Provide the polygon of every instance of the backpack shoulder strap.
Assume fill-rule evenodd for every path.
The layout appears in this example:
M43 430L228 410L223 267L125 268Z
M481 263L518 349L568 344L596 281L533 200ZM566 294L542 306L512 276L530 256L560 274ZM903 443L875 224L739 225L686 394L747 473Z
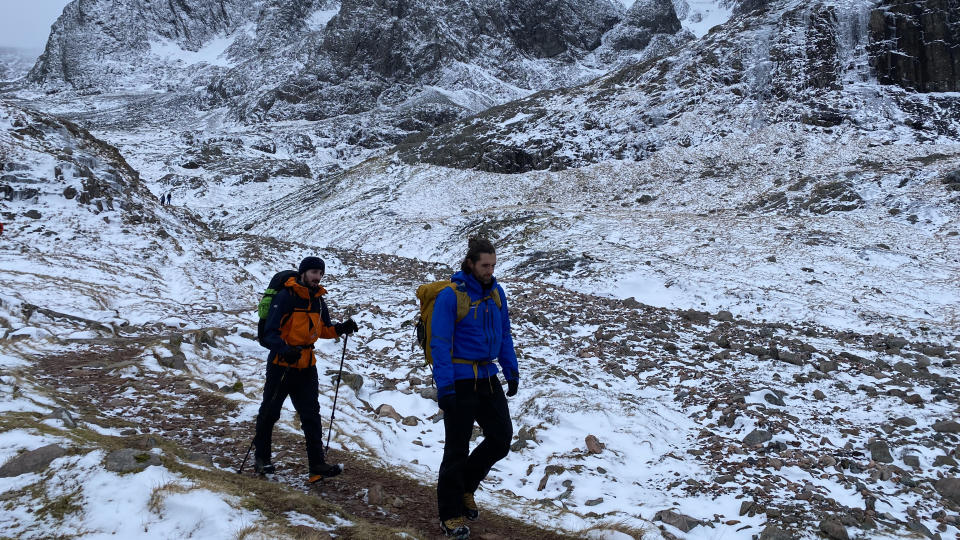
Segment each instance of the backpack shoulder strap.
M502 302L501 297L499 293L499 286L495 286L491 291L491 295L496 305L500 309L502 309Z
M457 312L455 321L459 322L468 315L472 303L470 297L461 284L452 282L451 287L456 295L457 301Z

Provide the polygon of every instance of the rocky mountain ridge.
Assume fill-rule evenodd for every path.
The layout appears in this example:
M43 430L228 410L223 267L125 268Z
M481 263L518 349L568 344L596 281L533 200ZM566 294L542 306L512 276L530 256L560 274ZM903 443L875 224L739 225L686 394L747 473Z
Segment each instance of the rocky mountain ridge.
M782 123L795 122L829 131L870 133L904 127L920 141L957 140L960 136L960 102L954 94L905 92L898 87L876 87L870 67L889 55L903 56L896 41L890 42L863 30L868 18L874 26L890 12L869 2L776 2L731 22L688 47L644 63L629 65L583 86L553 90L490 109L474 117L411 136L399 146L401 158L408 162L513 173L539 169L559 170L613 159L641 161L662 147L695 145L737 132L749 132ZM958 48L931 35L925 43L920 30L900 39L917 43L917 57L928 56L948 65L937 73L931 87L951 87L960 81L960 72L952 72L950 53L939 49ZM954 13L945 5L938 10L931 6L926 20L949 26ZM882 75L881 81L911 85L910 81L892 73Z

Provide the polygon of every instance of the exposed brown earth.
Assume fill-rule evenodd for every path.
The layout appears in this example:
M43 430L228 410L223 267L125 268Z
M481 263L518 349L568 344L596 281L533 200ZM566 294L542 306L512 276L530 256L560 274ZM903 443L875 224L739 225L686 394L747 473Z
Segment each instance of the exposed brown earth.
M235 474L248 447L253 431L252 422L230 423L237 415L238 404L215 391L198 388L192 384L197 382L186 375L140 370L136 377L123 376L120 372L134 365L135 350L114 349L84 352L67 356L48 356L39 358L32 374L60 390L57 397L78 419L124 430L130 446L152 447L159 438L174 442L194 459L209 457L226 474ZM385 527L415 531L422 538L442 538L437 525L435 487L368 463L359 455L331 450L328 461L344 463L345 473L312 486L306 483L306 461L302 437L276 428L274 435L274 453L278 468L275 480L293 490L312 493L360 520ZM532 526L516 519L496 514L482 507L480 520L471 524L473 537L488 539L555 539L572 537ZM384 506L370 505L364 494L376 485L382 486ZM255 478L250 458L242 475ZM348 537L356 536L347 529L335 532Z

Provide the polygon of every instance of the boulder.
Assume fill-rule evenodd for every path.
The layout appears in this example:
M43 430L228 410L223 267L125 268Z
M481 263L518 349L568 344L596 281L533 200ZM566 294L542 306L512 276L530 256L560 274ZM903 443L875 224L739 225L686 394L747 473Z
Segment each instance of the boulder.
M883 0L871 13L868 27L869 43L868 48L869 62L876 71L880 84L892 84L921 92L960 92L960 34L956 27L956 0Z
M120 473L133 472L142 470L149 466L156 465L161 465L160 458L154 453L132 448L127 448L118 450L112 452L106 456L104 465L107 470Z
M797 535L780 529L777 525L769 524L760 532L759 540L794 540L799 537Z
M958 504L960 504L960 479L949 477L947 478L943 478L936 482L935 487L938 493L945 498L949 499Z
M934 431L942 433L960 433L960 423L953 421L942 421L936 423L932 426Z
M768 431L756 429L748 434L742 441L745 446L752 446L762 444L772 439L773 435Z
M61 457L66 454L66 450L55 444L50 444L31 451L25 452L7 461L0 469L0 478L17 476L28 473L38 472L44 469L55 459Z
M678 529L685 533L702 524L701 521L691 517L672 510L663 510L656 513L653 518L653 521L661 521Z
M382 417L388 417L393 419L398 422L402 422L403 418L395 409L395 408L388 404L382 404L376 408L376 412L377 416Z
M849 537L845 527L839 520L833 519L822 520L819 526L820 531L824 533L828 537L835 540L848 540Z

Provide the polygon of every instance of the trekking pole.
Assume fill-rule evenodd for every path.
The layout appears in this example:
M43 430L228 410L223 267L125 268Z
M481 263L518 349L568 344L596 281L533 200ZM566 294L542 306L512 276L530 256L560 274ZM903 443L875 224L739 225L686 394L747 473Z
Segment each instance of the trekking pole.
M349 334L345 334L342 355L336 383L335 396L331 413L331 417L328 429L328 439L324 451L325 453L329 450L330 439L332 435L332 430L339 387L341 381L341 377Z
M256 438L256 433L252 439L244 458L239 469L238 468L237 474L242 474L242 471L247 461L248 461L249 455L254 445ZM278 386L269 402L270 406L279 394L284 380L289 368L285 367Z

